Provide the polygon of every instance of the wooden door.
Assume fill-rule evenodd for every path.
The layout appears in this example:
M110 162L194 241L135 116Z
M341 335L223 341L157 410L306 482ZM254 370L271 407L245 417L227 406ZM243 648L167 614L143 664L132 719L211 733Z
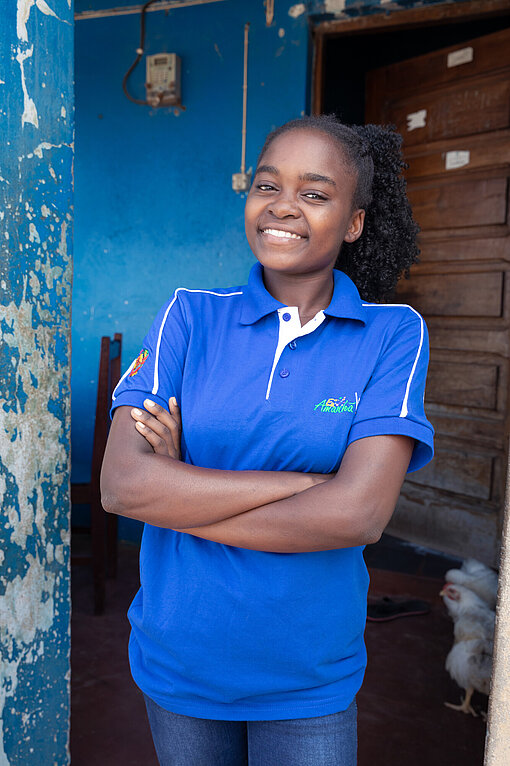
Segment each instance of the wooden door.
M420 227L421 263L413 268L411 278L400 283L396 300L410 304L425 316L430 334L431 357L426 398L427 411L436 431L436 457L426 468L409 475L389 530L394 535L464 557L473 556L495 566L498 562L509 433L510 279L509 210L508 182L510 158L510 30L505 30L368 73L366 122L395 124L404 137L409 199Z

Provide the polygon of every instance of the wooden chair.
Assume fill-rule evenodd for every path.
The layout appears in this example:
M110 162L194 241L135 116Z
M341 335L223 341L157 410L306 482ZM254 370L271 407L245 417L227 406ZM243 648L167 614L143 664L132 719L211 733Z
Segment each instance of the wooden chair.
M100 489L100 472L109 430L109 413L112 393L120 377L121 365L122 334L116 333L112 341L108 336L101 337L101 344L95 417L91 472L91 479L89 483L76 483L71 485L71 500L73 504L85 504L90 506L91 520L90 519L91 555L72 554L72 564L92 563L94 590L94 614L103 614L105 599L105 577L116 577L117 567L117 516L105 512L101 504Z

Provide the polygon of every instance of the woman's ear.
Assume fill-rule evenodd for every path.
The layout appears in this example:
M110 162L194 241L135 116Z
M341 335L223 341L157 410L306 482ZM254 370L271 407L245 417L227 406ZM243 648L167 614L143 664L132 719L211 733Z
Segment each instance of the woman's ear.
M361 235L363 230L365 215L365 209L358 209L353 213L349 227L344 238L344 242L353 242L357 240Z

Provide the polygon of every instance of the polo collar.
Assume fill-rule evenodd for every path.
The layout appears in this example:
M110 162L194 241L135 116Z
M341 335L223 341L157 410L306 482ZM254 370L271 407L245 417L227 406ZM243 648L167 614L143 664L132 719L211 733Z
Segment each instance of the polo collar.
M366 323L365 314L365 309L363 308L362 301L357 288L353 281L344 273L337 269L333 269L334 285L333 295L330 304L324 309L324 313L329 316L357 320Z
M263 281L263 267L257 262L253 266L250 272L247 286L243 287L243 293L240 323L246 325L253 324L263 317L285 306L277 300L267 291ZM358 290L350 278L344 273L334 268L333 272L334 280L334 290L331 302L324 312L327 316L357 320L365 323L364 311Z
M278 301L267 291L263 281L263 269L260 263L256 262L251 269L250 272L247 286L243 287L243 293L241 315L241 323L246 325L253 324L264 316L276 311L285 305Z

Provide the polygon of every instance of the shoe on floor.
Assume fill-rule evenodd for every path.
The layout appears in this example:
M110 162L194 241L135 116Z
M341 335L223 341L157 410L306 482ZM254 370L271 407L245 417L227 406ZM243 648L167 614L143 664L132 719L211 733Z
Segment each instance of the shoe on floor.
M380 622L392 620L401 617L423 615L430 612L430 606L428 602L417 599L394 599L387 596L385 596L369 602L367 609L367 621Z

